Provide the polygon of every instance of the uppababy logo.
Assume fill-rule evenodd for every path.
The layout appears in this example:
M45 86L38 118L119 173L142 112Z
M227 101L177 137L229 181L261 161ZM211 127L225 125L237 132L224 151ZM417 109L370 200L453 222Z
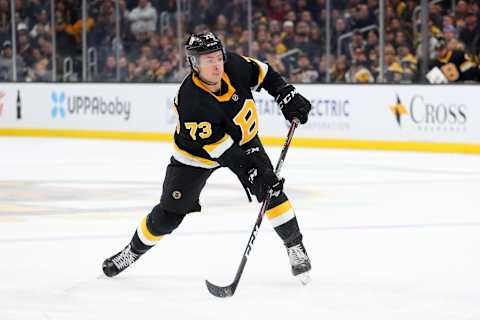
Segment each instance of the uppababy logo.
M60 92L51 92L52 107L51 114L52 118L60 117L65 118L67 114L70 116L121 116L125 121L129 120L131 112L131 101L122 101L117 97L113 100L108 100L101 96L89 96L67 95L62 91Z
M58 114L61 118L65 118L65 109L64 105L65 99L65 94L64 92L60 92L57 94L56 92L52 92L51 97L52 103L52 107L51 114L52 118L56 118Z

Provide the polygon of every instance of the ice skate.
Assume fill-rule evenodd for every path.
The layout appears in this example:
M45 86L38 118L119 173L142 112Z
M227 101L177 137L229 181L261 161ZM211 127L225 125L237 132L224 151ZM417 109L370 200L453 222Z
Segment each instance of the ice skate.
M127 268L137 260L141 255L133 252L130 245L127 245L124 249L113 256L109 258L104 261L102 267L103 271L106 276L111 277L115 276Z
M311 281L309 274L310 269L311 271L311 265L310 260L302 243L301 242L297 244L289 247L287 247L287 251L290 261L292 274L304 285L305 285Z

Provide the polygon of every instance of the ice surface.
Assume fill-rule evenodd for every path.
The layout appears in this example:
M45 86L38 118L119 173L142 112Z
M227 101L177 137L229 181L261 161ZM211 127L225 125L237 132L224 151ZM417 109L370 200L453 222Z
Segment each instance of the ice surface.
M116 278L110 279L102 276L101 261L126 245L140 220L159 200L164 172L171 153L171 145L163 143L60 139L0 138L0 320L45 319L139 319L145 317L156 319L277 319L471 320L480 318L480 157L468 155L306 149L294 148L289 152L282 172L287 181L286 190L294 206L304 234L304 242L312 261L311 283L302 287L291 274L285 249L267 221L263 224L237 291L231 299L218 299L209 294L204 283L205 278L221 286L232 281L259 208L259 204L248 204L243 190L234 176L226 170L217 171L210 179L202 195L203 213L190 214L176 232L163 240L132 267ZM279 154L280 148L267 148L275 162Z

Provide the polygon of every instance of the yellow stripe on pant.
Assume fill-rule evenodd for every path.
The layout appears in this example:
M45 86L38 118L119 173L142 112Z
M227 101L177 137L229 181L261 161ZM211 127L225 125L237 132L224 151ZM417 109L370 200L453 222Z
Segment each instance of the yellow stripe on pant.
M154 245L164 237L162 236L156 236L151 233L148 229L147 224L147 216L142 219L142 220L140 224L137 229L137 233L140 239L144 244L148 246L152 246Z
M288 200L284 202L268 210L267 210L266 214L271 223L274 228L279 226L287 222L295 217L295 214L292 206L290 202Z

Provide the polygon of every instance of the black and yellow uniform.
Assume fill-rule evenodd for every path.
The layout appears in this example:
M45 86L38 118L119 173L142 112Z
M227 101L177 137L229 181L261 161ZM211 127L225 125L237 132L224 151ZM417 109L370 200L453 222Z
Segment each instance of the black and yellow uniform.
M217 93L210 92L196 75L192 73L183 81L173 105L179 117L174 137L175 145L174 158L183 163L197 167L212 168L218 166L216 159L235 142L240 146L246 146L257 138L259 122L256 108L252 94L252 90L263 88L275 96L277 88L283 87L285 83L279 74L268 68L268 65L254 59L239 56L233 53L228 53L226 57L225 70L222 79L221 91Z
M264 89L274 96L285 118L289 121L296 119L302 124L307 122L311 106L310 102L282 79L270 66L255 59L241 56L231 53L226 53L221 42L213 33L208 32L200 35L191 35L186 45L187 57L193 72L184 79L174 101L174 108L178 116L178 120L174 135L174 153L167 168L160 201L141 222L129 244L121 251L105 260L102 266L104 273L110 277L117 275L130 265L166 235L176 229L188 213L201 210L199 198L208 178L217 168L227 167L235 173L251 199L250 194L254 195L260 203L269 191L272 196L266 214L277 233L285 244L294 276L306 276L311 267L310 261L302 242L302 238L292 206L283 191L283 180L275 175L271 162L258 137L259 120L252 91ZM205 54L221 51L223 59L217 59L217 65L223 64L224 70L218 92L210 92L199 77L200 55Z
M137 249L143 245L153 245L164 235L172 232L181 222L185 215L191 212L200 211L199 196L212 172L222 166L221 156L235 144L244 150L257 148L266 166L273 167L258 137L259 118L251 90L266 89L271 95L276 96L276 90L286 85L281 76L266 64L252 58L243 57L233 53L227 53L220 92L214 93L209 91L194 72L185 78L174 101L174 108L178 115L178 120L174 135L174 153L167 170L160 202L141 224L137 231L139 243L134 243ZM273 226L285 243L302 240L293 209L286 195L282 191L279 196L272 198L266 214Z
M448 50L444 57L437 57L431 64L430 68L438 67L442 72L445 76L449 82L453 82L476 81L479 79L479 74L477 66L473 58L468 54L460 50Z

